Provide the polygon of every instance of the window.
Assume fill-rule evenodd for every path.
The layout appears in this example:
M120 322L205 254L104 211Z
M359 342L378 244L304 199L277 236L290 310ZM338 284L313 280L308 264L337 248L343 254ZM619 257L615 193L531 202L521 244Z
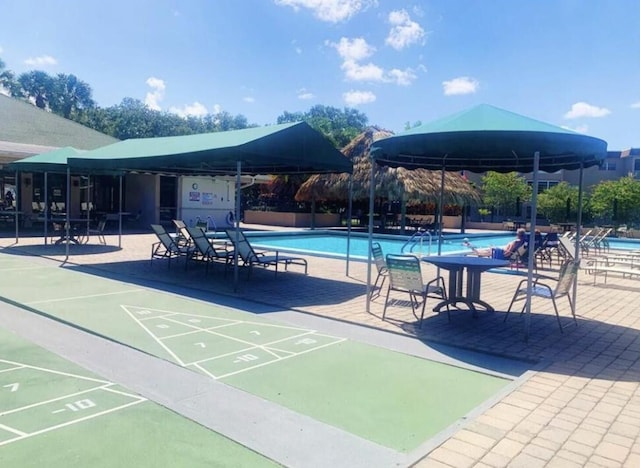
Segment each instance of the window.
M640 171L640 158L636 158L635 160L634 158L634 171Z
M600 170L609 171L615 171L617 167L617 162L615 161L606 161L600 166Z
M558 185L559 181L538 181L538 193L541 193L550 188L554 186ZM529 186L533 186L533 181L527 181L527 182Z

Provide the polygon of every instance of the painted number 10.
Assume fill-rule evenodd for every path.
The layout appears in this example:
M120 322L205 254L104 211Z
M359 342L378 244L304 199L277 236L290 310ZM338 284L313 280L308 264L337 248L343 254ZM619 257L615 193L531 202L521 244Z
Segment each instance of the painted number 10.
M81 410L85 410L96 406L96 405L92 400L88 399L82 399L84 400L79 400L75 402L66 404L65 407L72 411L76 412Z

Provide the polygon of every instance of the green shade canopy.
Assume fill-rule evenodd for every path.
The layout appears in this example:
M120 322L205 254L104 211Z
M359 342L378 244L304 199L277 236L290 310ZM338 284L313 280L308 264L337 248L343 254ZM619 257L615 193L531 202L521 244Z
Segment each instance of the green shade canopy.
M552 173L564 168L569 170L596 165L606 157L607 143L602 140L516 114L490 105L483 104L444 118L416 127L397 135L377 141L371 151L371 156L378 164L393 167L457 170L468 170L474 172L496 171L501 172L533 172L534 152L540 152L539 170Z
M304 122L293 123L222 132L172 137L133 139L116 143L69 158L69 165L72 169L137 171L178 174L228 174L237 172L237 162L241 163L242 172L246 174L275 174L352 172L352 163L321 134Z
M36 155L9 163L9 169L17 171L28 172L66 172L68 157L77 156L84 152L72 147L64 147L58 149Z

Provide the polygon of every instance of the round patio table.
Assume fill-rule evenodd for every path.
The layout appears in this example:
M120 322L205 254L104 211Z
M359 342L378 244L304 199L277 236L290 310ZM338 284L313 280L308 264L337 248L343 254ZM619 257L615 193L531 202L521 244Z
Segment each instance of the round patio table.
M510 261L485 257L467 256L455 256L435 256L423 257L422 260L432 264L449 272L448 292L447 299L441 302L434 307L434 312L439 312L443 307L456 306L459 302L467 305L468 309L472 311L474 317L477 316L477 306L481 306L485 310L491 312L495 310L490 304L480 299L481 285L481 274L489 269L508 266ZM464 270L467 270L466 295L463 295L463 282Z

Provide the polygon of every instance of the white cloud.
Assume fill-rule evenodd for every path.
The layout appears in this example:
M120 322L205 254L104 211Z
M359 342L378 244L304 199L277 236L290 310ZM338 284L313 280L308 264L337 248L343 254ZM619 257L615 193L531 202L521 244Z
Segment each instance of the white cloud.
M250 96L247 96L242 99L242 100L247 103L254 103L256 99Z
M336 49L340 57L345 61L359 61L369 57L376 51L375 47L369 45L364 38L358 37L360 38L350 39L343 36L338 43L326 43Z
M405 9L393 11L389 14L388 20L392 27L385 41L386 44L397 50L400 50L412 44L417 43L423 39L425 35L424 29L416 22L412 20Z
M213 115L222 113L223 110L221 105L219 104L214 104L212 112Z
M159 102L163 100L164 98L166 86L163 80L155 77L150 77L146 80L146 84L153 90L146 93L145 104L150 108L154 110L161 110Z
M401 70L397 69L392 69L387 73L388 80L402 86L409 86L417 77L412 69Z
M366 81L375 82L384 81L384 70L372 63L362 65L354 61L345 61L341 67L345 72L345 76L348 80L355 81Z
M169 112L176 114L182 117L193 116L198 117L202 117L208 114L207 108L202 104L197 101L189 105L185 105L183 108L171 107L169 110Z
M303 100L310 100L315 98L315 95L304 88L301 89L297 91L297 95L298 99Z
M629 107L637 109L640 108L640 101L634 103Z
M476 92L479 86L479 82L474 78L463 76L465 77L460 77L447 81L442 82L444 93L446 95L452 95L471 94Z
M33 57L27 58L24 62L26 65L42 67L43 66L52 66L57 64L57 60L53 57L48 55L41 55L43 56Z
M370 6L377 5L377 1L373 0L275 0L276 5L288 6L292 7L296 12L301 8L305 8L311 10L314 15L320 20L335 23L349 19L359 12L366 9Z
M564 119L572 119L586 117L590 117L594 118L603 117L608 115L612 112L608 109L595 106L589 104L585 102L579 102L573 104L570 111L566 112L564 115Z
M343 93L343 99L346 104L352 106L363 104L371 103L376 100L376 95L369 91L358 91L352 90L347 92Z

